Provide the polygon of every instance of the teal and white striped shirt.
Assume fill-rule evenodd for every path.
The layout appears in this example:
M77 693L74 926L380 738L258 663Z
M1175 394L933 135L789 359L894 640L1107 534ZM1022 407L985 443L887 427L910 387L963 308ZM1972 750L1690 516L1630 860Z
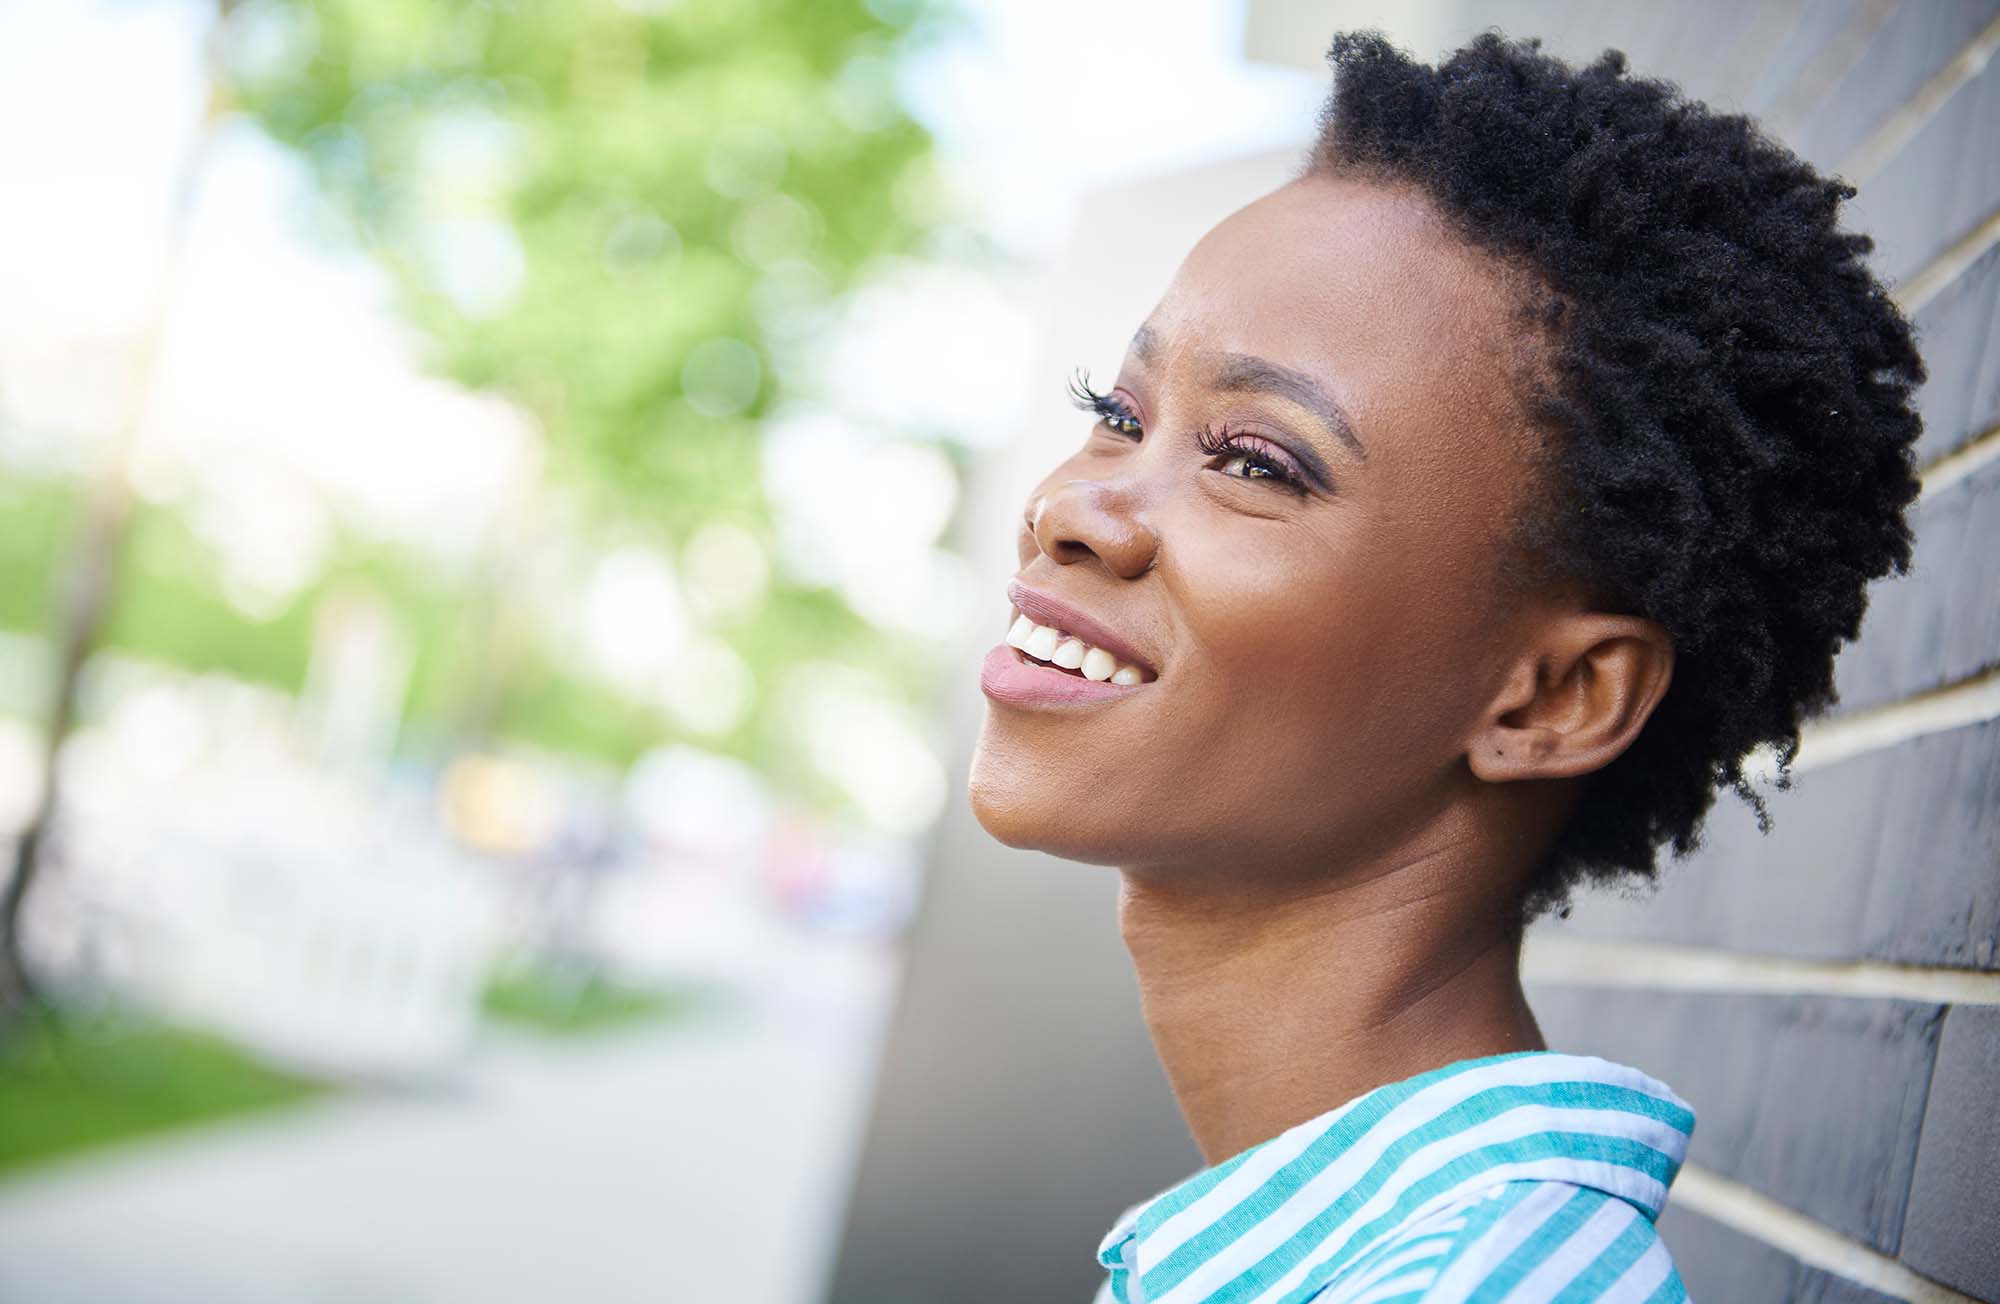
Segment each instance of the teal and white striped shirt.
M1463 1061L1376 1089L1209 1168L1125 1212L1100 1245L1099 1260L1110 1272L1094 1304L1457 1304L1678 1304L1688 1297L1654 1223L1684 1158L1694 1113L1670 1088L1636 1069L1597 1058L1542 1050Z

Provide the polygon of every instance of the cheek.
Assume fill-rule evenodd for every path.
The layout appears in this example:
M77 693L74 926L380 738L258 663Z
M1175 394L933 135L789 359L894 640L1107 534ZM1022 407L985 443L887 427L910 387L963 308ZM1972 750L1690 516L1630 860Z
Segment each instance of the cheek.
M1337 783L1356 803L1424 783L1449 763L1476 707L1477 689L1465 655L1480 617L1462 591L1465 577L1430 573L1413 547L1392 537L1317 540L1314 547L1274 553L1270 547L1219 549L1203 557L1207 570L1187 575L1191 681L1177 686L1177 706L1187 711L1191 726L1176 744L1228 760L1233 770L1257 780L1245 788L1306 800Z
M1429 574L1408 542L1381 530L1352 529L1321 531L1275 545L1271 538L1216 539L1198 555L1185 557L1176 606L1185 614L1196 669L1232 681L1239 691L1224 695L1243 708L1259 703L1274 711L1338 712L1379 704L1404 712L1422 707L1426 698L1419 688L1438 671L1441 648L1455 644L1463 611L1448 577Z

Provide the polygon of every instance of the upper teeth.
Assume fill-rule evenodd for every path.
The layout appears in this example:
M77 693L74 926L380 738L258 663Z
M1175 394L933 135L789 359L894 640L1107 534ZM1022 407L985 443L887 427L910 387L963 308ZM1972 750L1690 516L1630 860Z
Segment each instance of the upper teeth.
M1025 615L1018 615L1005 641L1030 657L1069 669L1079 669L1085 678L1127 686L1144 682L1143 672L1135 665L1119 663L1112 654L1052 627L1037 624Z

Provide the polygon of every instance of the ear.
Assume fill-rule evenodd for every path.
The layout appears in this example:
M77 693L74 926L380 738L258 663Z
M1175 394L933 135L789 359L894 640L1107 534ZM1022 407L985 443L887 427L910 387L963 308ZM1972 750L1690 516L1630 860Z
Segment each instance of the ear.
M1674 658L1672 640L1661 626L1645 618L1594 612L1571 612L1549 625L1513 666L1468 745L1468 761L1478 778L1490 782L1579 776L1603 768L1630 747L1669 686Z

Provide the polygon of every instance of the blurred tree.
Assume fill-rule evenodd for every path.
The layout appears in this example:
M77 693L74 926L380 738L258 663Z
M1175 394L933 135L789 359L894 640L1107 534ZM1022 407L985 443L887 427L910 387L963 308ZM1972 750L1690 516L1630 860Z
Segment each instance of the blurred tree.
M69 549L57 569L51 624L53 660L40 787L33 812L12 845L10 870L0 893L0 1035L16 1032L23 1016L37 1007L41 998L21 946L23 913L61 804L59 752L75 722L83 669L98 643L118 586L134 505L129 459L155 389L164 329L186 248L192 195L215 137L221 101L211 94L193 140L176 171L162 271L137 342L136 372L104 458L93 476Z
M435 366L463 384L500 393L533 414L547 439L549 487L576 527L604 542L639 539L670 553L704 522L721 516L759 528L768 518L758 472L758 420L775 396L773 370L784 340L809 326L877 255L911 249L925 232L904 198L921 185L930 141L899 105L892 85L900 46L933 10L894 0L641 0L439 4L421 0L246 0L230 13L221 61L229 93L274 137L299 152L367 249L395 272L407 312L436 344ZM533 644L533 620L508 614L533 538L502 541L491 561L483 630L466 638L462 682L472 730L547 734L550 698L577 692L549 682L556 651ZM869 629L836 599L778 578L762 605L728 634L761 690L802 651L894 666L909 653ZM751 712L721 745L749 756L772 732L763 716L774 694L755 691Z
M532 416L545 439L546 479L505 538L494 539L474 591L441 591L404 561L349 542L323 579L262 620L232 610L213 578L178 560L199 551L171 511L133 503L122 450L84 498L54 628L57 672L50 712L50 756L71 725L80 668L99 643L299 687L314 603L326 588L359 573L392 599L417 637L416 714L455 724L465 742L493 732L625 760L675 728L652 702L623 701L601 681L573 673L543 614L522 609L523 573L546 547L644 542L670 557L702 523L723 518L770 536L759 474L758 423L775 398L774 368L877 257L917 247L930 142L896 100L896 59L941 10L921 0L220 0L214 102L202 139L238 109L301 157L360 245L394 273L404 310L434 345L431 366L467 386L502 395ZM797 773L770 715L781 669L807 655L870 664L915 698L927 680L922 652L863 623L831 591L780 576L725 633L755 685L748 714L713 745ZM0 900L0 1010L29 992L14 927L57 797L52 764L41 812L17 846L16 870ZM0 623L18 623L52 594L24 583L0 586ZM8 488L34 504L75 499L75 493L30 480ZM185 164L183 202L205 155L198 143Z

